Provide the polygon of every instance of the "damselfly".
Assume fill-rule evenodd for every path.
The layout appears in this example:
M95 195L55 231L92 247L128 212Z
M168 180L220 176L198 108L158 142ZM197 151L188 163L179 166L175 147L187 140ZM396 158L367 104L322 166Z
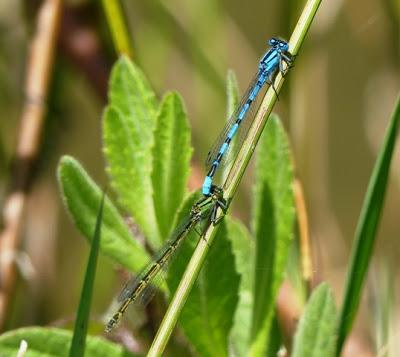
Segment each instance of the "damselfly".
M212 183L215 175L223 160L228 157L228 150L232 147L231 143L240 128L243 128L242 123L246 117L250 117L250 109L255 107L254 103L260 91L266 83L273 86L275 75L279 72L285 75L293 60L293 56L288 51L289 47L288 43L280 39L272 38L267 42L271 47L265 54L260 61L258 71L241 100L239 105L228 121L218 139L209 153L207 158L206 165L208 172L205 178L202 188L202 192L205 197L212 195L213 191L216 186ZM249 128L250 118L247 120Z
M223 197L222 189L213 184L213 179L222 161L227 155L232 140L242 126L241 125L245 118L250 116L251 109L255 107L254 102L265 83L272 85L278 69L284 76L293 59L288 50L288 44L282 40L271 38L268 43L271 47L265 54L259 64L259 70L242 99L238 107L227 123L215 145L208 155L207 164L209 170L202 186L203 197L194 204L188 217L179 225L170 238L155 256L151 263L146 266L139 274L125 285L118 299L121 304L118 310L109 321L106 327L107 332L111 331L118 323L127 309L130 303L148 298L152 289L152 282L167 265L171 258L176 255L177 250L188 235L199 223L208 218L212 224L217 224L217 211L219 207L226 212L227 204Z
M191 231L201 222L207 219L214 223L216 222L216 213L218 207L225 208L225 203L222 198L222 192L218 189L209 197L204 197L194 204L188 217L184 219L169 239L160 250L156 253L155 257L138 275L127 282L119 296L118 300L121 304L118 310L109 321L106 326L106 332L110 332L118 323L130 304L136 301L146 302L146 298L150 299L153 288L152 283L158 274L165 268L170 260L176 253L181 244Z

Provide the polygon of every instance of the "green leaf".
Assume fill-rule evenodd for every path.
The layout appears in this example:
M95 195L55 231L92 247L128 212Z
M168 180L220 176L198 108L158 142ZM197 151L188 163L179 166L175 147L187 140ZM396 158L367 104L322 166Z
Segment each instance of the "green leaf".
M103 124L104 151L108 164L108 171L111 177L113 186L119 196L119 200L123 206L133 217L151 244L155 247L161 243L160 234L158 227L153 200L153 191L151 178L152 160L153 132L155 125L157 106L155 96L143 74L128 58L122 57L114 67L112 72L109 93L109 105L104 112Z
M74 158L65 155L60 161L58 168L58 179L64 202L75 224L82 234L90 241L92 238L93 230L96 220L96 216L101 199L102 192L99 188L88 175L80 164ZM106 196L104 204L102 231L102 239L100 245L100 250L106 255L110 257L128 269L133 272L137 272L150 258L144 249L133 237L117 210Z
M235 260L236 271L240 274L239 297L239 301L235 312L234 323L231 334L230 341L237 356L245 356L247 352L251 328L251 321L253 302L253 286L254 254L255 250L254 241L245 226L239 222L230 219L226 216L225 220L228 220L228 237L232 244L232 248Z
M239 101L239 90L237 80L235 75L233 71L229 70L227 76L227 118L226 116L227 123L231 119L231 115L233 115L238 105ZM240 141L237 136L231 143L232 147L227 153L227 162L234 161L235 156L240 148ZM230 165L225 165L222 169L222 176L223 178L222 182L224 182L230 170Z
M0 336L0 346L1 356L16 356L22 339L26 341L28 345L28 349L24 357L67 357L72 337L72 331L55 328L29 327L10 331L5 333ZM85 357L134 357L135 355L125 350L120 346L112 343L100 337L87 336Z
M101 237L101 231L105 194L103 191L103 194L97 216L90 252L80 299L76 321L75 320L74 332L70 349L70 357L79 356L83 356L85 352L86 339L90 313L93 291L94 282L96 273L97 261L99 248Z
M367 271L370 262L377 231L385 196L391 161L393 155L400 118L400 96L397 102L384 138L383 146L380 151L370 180L357 226L354 242L352 250L350 266L347 275L347 281L340 316L338 328L338 335L337 354L339 355L345 340L350 331L359 306L363 285Z
M288 140L283 127L277 116L271 115L260 141L257 155L256 172L256 182L254 192L253 226L256 239L256 253L254 275L254 302L252 320L250 355L255 356L265 355L268 348L271 325L275 310L275 302L278 290L282 281L290 244L292 238L295 215L293 191L292 187L293 181L293 170L291 162Z
M156 214L162 237L167 237L173 222L176 212L180 205L186 192L187 183L190 171L190 161L192 153L192 149L190 145L191 135L186 114L183 105L181 98L177 93L169 93L165 97L161 105L157 118L156 126L154 134L154 145L152 153L153 159L153 166L152 179L154 191L154 199Z
M335 355L336 329L337 316L336 315L336 310L332 293L329 287L326 283L322 283L312 294L303 314L301 318L295 336L292 357L319 357L321 356L328 357Z
M235 269L234 257L232 253L232 247L230 242L227 237L228 231L226 227L226 223L221 223L221 227L218 232L215 238L213 246L201 271L196 283L180 316L180 322L185 334L201 356L228 356L229 335L233 322L235 310L238 302L238 290L240 278Z
M232 246L227 237L228 230L224 221L216 236L206 261L183 309L179 319L180 324L186 336L201 356L227 356L229 335L233 322L234 314L238 300L239 276L236 272ZM179 283L183 273L191 257L193 250L200 238L197 233L193 232L188 236L186 243L182 247L179 253L179 257L171 266L168 273L168 284L171 291L175 291ZM188 212L190 204L182 212Z
M389 357L391 353L389 353L393 340L392 338L393 334L392 328L396 314L395 311L395 275L395 271L390 258L379 263L379 264L373 275L373 291L372 295L373 318L372 323L375 327L375 343L377 355L384 357Z
M237 107L239 102L239 89L237 79L235 73L231 70L229 70L227 76L227 118L229 119L232 114L233 114Z
M269 344L267 347L267 352L266 357L275 357L279 356L279 351L280 349L285 343L279 323L278 318L276 314L275 313L271 323L271 325L269 339Z

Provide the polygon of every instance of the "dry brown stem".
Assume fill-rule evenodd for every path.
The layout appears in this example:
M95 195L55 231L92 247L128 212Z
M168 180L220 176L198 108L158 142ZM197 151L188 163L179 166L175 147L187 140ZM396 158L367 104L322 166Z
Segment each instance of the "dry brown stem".
M32 179L33 167L39 151L44 118L46 110L46 101L50 78L52 74L54 53L61 10L61 0L45 0L41 5L38 12L36 31L33 37L26 69L25 94L25 100L22 112L19 135L17 143L9 193L5 201L2 214L4 228L0 235L0 330L4 327L14 288L16 275L15 259L20 244L24 210L27 198L27 193Z

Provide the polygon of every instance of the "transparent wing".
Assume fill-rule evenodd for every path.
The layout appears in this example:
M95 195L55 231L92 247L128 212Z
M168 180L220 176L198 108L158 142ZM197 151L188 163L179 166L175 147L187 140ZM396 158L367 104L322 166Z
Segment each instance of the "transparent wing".
M211 165L215 157L216 157L221 146L225 140L229 131L235 122L240 111L243 106L249 97L250 93L258 79L258 74L256 74L252 80L246 91L242 97L236 109L232 114L222 130L219 135L217 139L212 146L211 150L208 153L205 163L207 170Z
M157 280L161 284L162 279L155 280L156 276L163 270L167 268L169 262L176 254L178 248L187 235L190 230L192 225L194 226L197 222L193 222L191 217L189 216L181 222L181 223L172 234L169 240L167 240L157 253L153 257L151 261L135 276L130 279L125 285L118 297L118 302L122 302L134 295L136 299L141 300L139 296L147 296L149 301L152 296L153 296L156 289L159 285L156 284Z
M143 306L150 300L159 284L164 281L162 272L166 269L177 254L178 249L183 245L182 243L192 230L198 232L196 227L209 218L216 204L211 201L207 202L199 201L195 204L200 211L195 214L191 214L180 223L178 227L171 235L169 239L155 255L153 260L135 277L129 280L122 290L118 298L118 302L120 302L120 307L109 320L106 326L106 332L110 332L119 322L131 303L139 304Z
M228 133L236 121L241 110L246 102L258 79L258 74L255 75L242 98L238 106L225 125L218 138L213 145L207 156L206 163L205 161L206 170L208 170L217 156L220 149L227 137ZM258 110L260 94L259 92L244 117L239 127L237 132L232 140L223 157L220 166L228 165L236 156L232 154L233 148L241 147L240 143L245 138L253 119L254 113Z

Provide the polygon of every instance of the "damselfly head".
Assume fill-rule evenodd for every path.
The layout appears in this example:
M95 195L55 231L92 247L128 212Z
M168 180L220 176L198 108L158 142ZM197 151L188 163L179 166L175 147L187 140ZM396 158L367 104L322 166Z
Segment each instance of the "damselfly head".
M279 49L282 51L288 51L289 47L288 43L286 41L275 38L271 38L268 42L269 45L274 48Z

